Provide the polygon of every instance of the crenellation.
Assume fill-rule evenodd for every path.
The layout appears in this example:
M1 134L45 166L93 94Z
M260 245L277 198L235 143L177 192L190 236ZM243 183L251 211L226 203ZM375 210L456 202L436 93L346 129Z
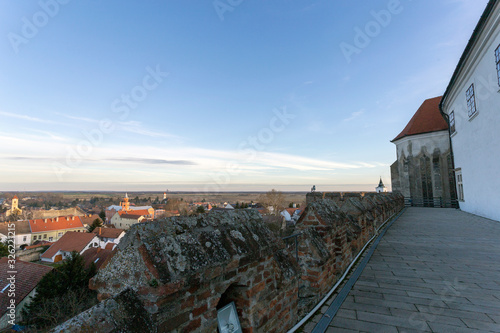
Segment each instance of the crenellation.
M235 302L243 332L280 332L290 328L328 292L383 221L404 207L403 196L391 194L321 193L315 192L307 196L308 205L296 225L298 261L294 250L288 250L283 240L276 237L263 222L261 215L254 211L216 212L200 217L175 217L158 222L150 222L133 225L106 266L91 280L90 287L98 291L101 303L88 311L85 317L78 316L60 326L59 330L77 332L76 322L90 329L104 321L105 332L121 330L126 321L118 311L103 318L101 309L112 306L121 295L126 294L136 298L141 313L145 313L152 326L151 332L213 332L217 325L217 310L231 301Z

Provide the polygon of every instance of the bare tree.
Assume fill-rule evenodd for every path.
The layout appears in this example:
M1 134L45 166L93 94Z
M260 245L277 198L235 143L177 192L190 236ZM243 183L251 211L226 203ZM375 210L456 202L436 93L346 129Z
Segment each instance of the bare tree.
M267 192L264 194L260 195L258 199L261 204L268 210L268 212L274 215L279 215L281 210L284 208L285 204L285 197L281 191L278 191L274 189L270 190L272 191Z

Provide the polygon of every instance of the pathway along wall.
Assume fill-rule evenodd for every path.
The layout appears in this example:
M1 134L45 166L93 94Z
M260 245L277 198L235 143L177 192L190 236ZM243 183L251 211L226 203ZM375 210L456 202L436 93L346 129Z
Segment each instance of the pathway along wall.
M283 332L290 328L325 295L361 248L385 219L402 208L404 204L402 197L390 194L370 196L312 193L307 196L309 204L296 226L296 231L302 233L299 237L299 262L296 261L294 248L290 253L283 241L275 236L266 226L259 213L253 210L237 210L230 212L214 212L196 217L175 217L156 222L141 223L133 226L120 243L114 255L91 281L90 287L98 291L101 303L56 328L55 332L97 331L102 332L122 331L133 332L217 332L217 310L231 301L235 302L244 332Z

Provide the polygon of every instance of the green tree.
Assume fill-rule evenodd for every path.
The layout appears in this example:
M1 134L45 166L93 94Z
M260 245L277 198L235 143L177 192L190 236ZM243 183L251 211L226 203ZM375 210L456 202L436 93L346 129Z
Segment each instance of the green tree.
M96 218L92 223L90 227L89 226L89 231L88 231L89 233L93 232L94 229L98 228L103 226L102 220L100 218Z
M196 210L196 213L200 214L205 213L205 208L202 206L198 206Z
M89 279L95 275L96 271L96 267L93 263L90 268L86 269L83 257L76 252L73 252L70 257L42 278L37 286L36 294L32 301L23 311L23 316L26 320L26 324L35 326L36 328L45 330L58 324L84 311L97 303L97 293L88 288Z
M5 257L9 255L8 246L6 243L0 242L0 257Z
M104 210L101 210L101 212L99 214L100 219L103 221L107 220L106 219L106 214Z

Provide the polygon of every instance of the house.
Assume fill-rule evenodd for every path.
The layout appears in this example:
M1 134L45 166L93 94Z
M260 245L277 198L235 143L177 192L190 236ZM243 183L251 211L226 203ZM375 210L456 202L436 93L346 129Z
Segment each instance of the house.
M233 210L234 208L234 206L226 202L226 203L223 204L223 208L226 209L228 209Z
M145 219L144 215L136 214L133 212L118 211L112 218L110 222L115 226L123 229L127 230L131 227L130 226L134 224L143 222Z
M111 249L103 249L99 247L93 247L88 249L84 252L82 254L85 263L85 267L88 269L92 264L93 262L95 265L97 270L99 270L107 260L109 258L110 258L113 252Z
M81 220L83 225L88 228L89 227L91 226L96 219L101 220L99 221L103 222L99 216L98 214L87 214L85 215L80 217Z
M291 222L296 223L296 220L297 222L299 218L301 213L301 210L297 208L287 208L282 211L281 211L280 215L284 218L286 222Z
M22 311L25 306L29 304L31 300L36 294L36 286L43 277L54 268L48 266L15 260L15 280L10 279L12 269L7 257L0 258L0 259L0 329L4 329L13 326L10 322L14 316L16 323L22 320ZM14 309L9 308L12 299L15 305Z
M82 222L79 216L64 216L60 217L29 220L30 227L32 235L32 242L38 240L42 240L52 242L56 241L62 237L66 232L71 231L86 233L87 231Z
M391 167L392 191L401 193L405 197L405 201L409 204L420 206L452 206L455 202L452 160L448 134L448 126L441 114L439 108L441 97L435 97L424 101L403 130L392 141L396 146L397 159Z
M30 245L32 241L32 236L29 222L27 219L22 221L8 222L0 222L0 241L5 242L9 236L9 232L14 233L14 239L16 250L20 249L21 245Z
M89 248L95 247L99 247L99 239L97 235L93 233L70 232L66 232L60 239L50 246L50 248L41 255L41 260L45 262L49 262L53 263L58 262L65 259L70 256L73 251L75 251L81 254Z
M460 207L464 211L496 220L500 220L500 211L498 207L498 196L497 192L500 185L500 179L496 175L500 158L500 135L499 137L500 126L500 0L490 0L474 31L465 49L453 74L440 104L441 111L449 124L451 145L454 158L454 174L456 182L456 189Z
M99 228L101 227L93 229L93 233L97 235L99 239L99 247L103 249L107 247L110 244L117 245L123 237L125 234L125 230L123 229L111 228ZM115 248L114 247L113 245L111 249Z

